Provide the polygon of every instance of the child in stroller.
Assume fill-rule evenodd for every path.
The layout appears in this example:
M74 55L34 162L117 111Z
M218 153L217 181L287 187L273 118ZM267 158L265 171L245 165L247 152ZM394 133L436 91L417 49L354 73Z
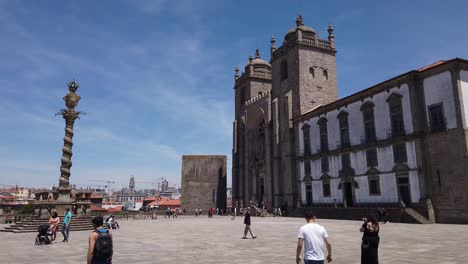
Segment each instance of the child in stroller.
M35 243L37 245L43 245L52 243L52 230L50 230L49 225L50 224L40 224L38 228L38 235L36 236Z

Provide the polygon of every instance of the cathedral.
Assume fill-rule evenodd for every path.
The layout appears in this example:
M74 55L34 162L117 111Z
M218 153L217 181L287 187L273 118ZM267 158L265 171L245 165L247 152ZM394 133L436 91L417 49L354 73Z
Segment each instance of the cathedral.
M292 209L307 207L337 207L342 208L387 206L412 208L437 222L452 223L468 223L468 60L456 59L439 61L419 69L410 71L343 98L338 98L335 39L332 26L328 26L328 38L322 39L314 29L305 25L299 14L295 26L287 32L281 45L277 47L275 38L271 38L270 61L262 60L259 50L250 56L242 74L236 66L235 75L235 119L233 123L233 146L232 173L233 203L246 204L251 201L264 204L266 208L285 207Z

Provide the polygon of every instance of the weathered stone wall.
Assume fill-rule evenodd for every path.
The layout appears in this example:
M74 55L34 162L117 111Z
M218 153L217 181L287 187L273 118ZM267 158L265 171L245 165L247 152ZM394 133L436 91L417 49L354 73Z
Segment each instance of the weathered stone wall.
M187 212L194 212L196 208L202 209L205 213L210 207L219 208L225 210L226 208L226 173L227 157L224 155L184 155L182 158L182 181L181 208L187 210Z

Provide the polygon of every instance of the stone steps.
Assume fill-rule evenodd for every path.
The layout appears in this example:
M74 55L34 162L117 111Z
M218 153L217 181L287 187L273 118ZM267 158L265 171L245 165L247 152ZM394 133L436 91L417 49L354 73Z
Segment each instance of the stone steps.
M7 226L0 230L0 232L26 233L30 233L37 232L38 225L44 224L48 224L49 219L43 218L45 219L32 218L30 219L26 219L16 223ZM70 224L69 231L78 231L93 230L93 226L91 222L92 216L81 216L77 217L72 217ZM59 224L59 231L61 227L61 224ZM61 221L64 217L60 217Z
M416 221L421 224L434 224L434 222L429 220L423 216L413 209L411 208L405 208L404 210L406 214L413 218Z

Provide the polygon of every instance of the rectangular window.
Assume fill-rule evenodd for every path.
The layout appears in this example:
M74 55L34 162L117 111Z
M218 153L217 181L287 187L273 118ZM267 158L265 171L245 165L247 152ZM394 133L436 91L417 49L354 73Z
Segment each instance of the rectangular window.
M329 164L328 157L323 157L321 160L321 171L324 172L328 172L329 170Z
M406 144L404 143L399 143L394 145L393 146L393 151L394 159L394 163L400 163L407 162Z
M428 106L429 110L430 126L431 132L435 132L442 131L446 129L446 125L443 107L443 103L439 103L439 104Z
M320 126L320 139L321 151L323 152L328 151L328 141L327 128L325 124L324 126Z
M351 168L350 155L349 153L344 153L341 155L342 167L343 168Z
M310 176L311 174L311 166L310 161L305 161L304 164L304 168L305 174L306 176Z
M376 167L378 166L378 162L377 151L376 149L370 149L366 151L366 155L367 167Z
M404 128L404 124L402 107L401 100L399 100L390 103L390 111L391 119L392 131L392 135L393 137L400 136L405 134Z
M344 112L343 111L339 117L340 136L341 146L342 147L349 147L350 143L349 133L348 114Z
M307 124L306 124L302 127L303 135L304 153L306 156L311 154L310 136L310 126Z
M375 124L374 113L373 109L370 109L363 112L364 123L365 135L365 142L368 143L375 142L376 140Z
M372 195L380 195L380 184L379 177L377 176L370 176L368 181L369 187L369 194Z
M329 197L331 196L331 192L330 183L329 181L324 181L322 182L323 192L323 196L325 197Z

